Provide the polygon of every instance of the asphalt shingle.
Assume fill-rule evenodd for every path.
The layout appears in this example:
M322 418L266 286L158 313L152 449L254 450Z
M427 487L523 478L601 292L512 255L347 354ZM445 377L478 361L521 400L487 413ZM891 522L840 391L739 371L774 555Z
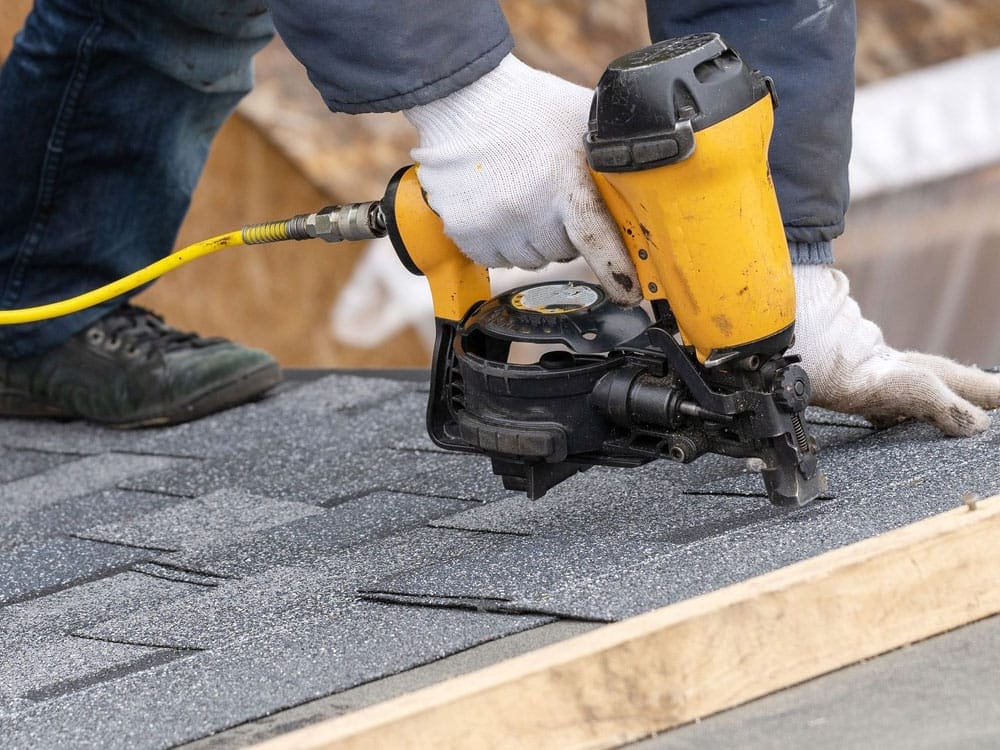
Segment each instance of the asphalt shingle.
M69 453L59 453L31 450L17 450L0 447L0 484L5 483L44 472L61 464L75 460L79 456Z
M966 440L943 439L927 427L907 424L877 433L863 420L811 409L808 415L835 498L790 511L771 506L743 461L709 455L688 466L659 461L634 470L595 468L560 484L536 503L503 489L486 458L441 452L424 435L425 384L339 375L287 387L271 397L190 424L127 433L81 424L7 420L0 424L0 607L0 711L6 747L167 747L559 618L615 620L738 581L955 506L964 490L993 494L1000 429Z
M359 603L351 610L304 619L260 634L251 630L229 644L91 685L25 707L5 721L5 738L10 747L117 748L164 748L315 698L337 692L548 621L544 618Z
M37 510L56 502L98 490L113 487L115 483L140 474L163 469L182 462L177 459L155 456L108 453L98 456L89 456L70 462L62 463L39 474L23 477L14 481L0 484L0 519L9 520L25 513Z
M42 542L17 547L0 555L0 604L7 604L45 595L126 570L133 564L149 558L150 552L70 537L55 536Z
M179 497L147 492L133 492L111 489L82 494L22 511L14 517L0 520L0 551L58 535L68 535L95 525L119 523L154 512L185 500Z

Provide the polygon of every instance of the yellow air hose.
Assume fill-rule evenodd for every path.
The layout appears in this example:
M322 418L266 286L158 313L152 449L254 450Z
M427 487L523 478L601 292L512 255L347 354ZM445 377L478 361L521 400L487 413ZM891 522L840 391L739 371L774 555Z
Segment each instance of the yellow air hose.
M73 313L97 305L149 282L170 271L195 259L227 247L245 244L242 231L234 231L193 244L131 274L98 288L71 298L47 304L26 308L0 311L0 325L10 325L41 321Z
M301 214L286 220L272 221L244 226L241 230L229 232L188 246L158 261L106 285L71 298L33 307L0 311L0 325L12 325L41 321L73 313L97 305L138 287L198 258L228 247L273 243L281 241L319 238L331 241L371 239L386 234L377 201L343 206L331 206L313 214Z

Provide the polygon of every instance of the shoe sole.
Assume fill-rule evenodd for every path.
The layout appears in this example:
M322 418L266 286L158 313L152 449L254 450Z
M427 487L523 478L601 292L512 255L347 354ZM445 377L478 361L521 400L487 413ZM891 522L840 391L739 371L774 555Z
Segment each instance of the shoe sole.
M19 418L73 418L58 408L37 400L32 396L19 391L4 388L0 388L0 417Z
M280 366L272 363L232 380L217 384L210 389L194 396L186 402L179 404L167 412L120 422L103 422L103 424L121 429L163 426L191 421L247 402L263 394L281 382L282 378Z
M0 417L26 418L85 419L114 428L123 429L164 426L191 421L247 402L263 394L282 381L281 368L275 363L269 363L256 370L243 374L236 378L218 383L166 411L143 415L120 421L100 420L66 412L22 393L0 390Z

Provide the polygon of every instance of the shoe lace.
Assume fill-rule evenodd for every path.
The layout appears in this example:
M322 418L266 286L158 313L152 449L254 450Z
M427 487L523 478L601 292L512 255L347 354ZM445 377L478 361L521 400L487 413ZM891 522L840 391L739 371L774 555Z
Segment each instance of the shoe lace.
M162 316L138 305L127 303L103 318L101 322L106 336L110 341L122 340L129 355L147 358L157 351L165 353L182 349L206 346L220 340L216 338L203 338L192 332L179 331L166 324Z

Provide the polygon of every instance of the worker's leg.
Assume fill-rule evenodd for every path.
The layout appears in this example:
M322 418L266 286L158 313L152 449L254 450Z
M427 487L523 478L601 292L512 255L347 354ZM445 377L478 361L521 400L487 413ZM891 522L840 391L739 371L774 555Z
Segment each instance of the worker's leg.
M0 76L0 306L10 309L65 298L112 281L169 253L214 134L251 83L251 56L270 37L270 21L261 0L38 0ZM164 424L190 419L246 401L280 381L280 368L270 355L220 338L207 339L173 330L154 314L118 301L50 322L0 329L0 415L78 417L124 426Z
M215 132L251 84L251 56L271 37L271 24L263 0L38 0L0 73L0 309L22 307L68 297L110 282L169 253ZM109 304L42 324L0 328L0 357L27 357L54 347L108 312L116 303Z
M754 2L733 2L729 0L647 0L650 33L653 41L698 32L716 31L754 67L775 79L779 102L770 152L771 168L794 261L801 263L831 263L830 240L842 233L848 198L848 168L854 88L855 16L853 0L761 0Z

